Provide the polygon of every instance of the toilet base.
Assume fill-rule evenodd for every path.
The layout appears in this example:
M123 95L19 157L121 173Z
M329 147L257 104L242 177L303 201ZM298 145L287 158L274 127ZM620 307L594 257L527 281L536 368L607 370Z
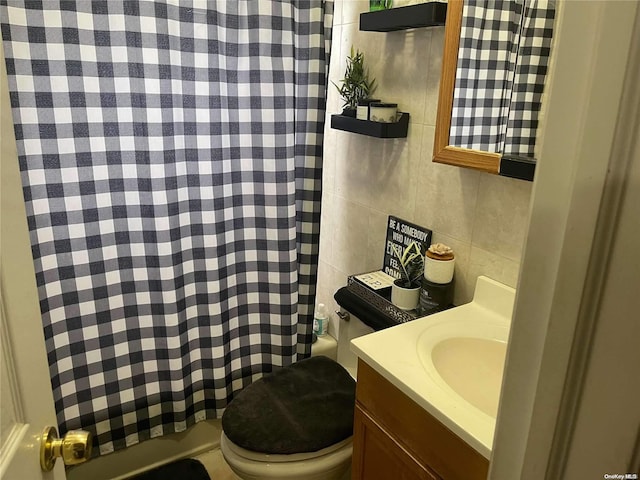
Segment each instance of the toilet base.
M245 450L232 443L223 433L221 439L221 450L226 462L234 473L243 480L345 480L349 478L352 453L352 443L351 439L338 449L332 448L323 449L328 452L323 454L321 449L318 455L305 459L303 455L298 454L288 455L263 455L263 460L255 460L260 454L246 451L246 456L241 453Z

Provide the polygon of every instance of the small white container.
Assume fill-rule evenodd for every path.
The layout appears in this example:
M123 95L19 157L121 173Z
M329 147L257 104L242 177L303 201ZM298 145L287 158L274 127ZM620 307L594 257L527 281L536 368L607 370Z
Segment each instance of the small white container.
M419 286L411 288L405 288L398 285L397 281L393 283L391 293L391 301L394 305L403 310L412 310L416 308L419 302L419 299L421 287Z
M454 273L455 262L455 258L448 260L441 260L428 257L430 256L425 256L424 278L432 283L441 284L446 284L452 281Z
M360 120L368 120L368 117L369 109L368 105L358 105L357 108L356 118Z
M356 118L362 120L370 120L369 110L370 112L370 105L373 103L380 102L380 99L365 99L359 101L357 107L356 114Z
M371 103L369 109L369 120L384 123L395 123L397 120L397 104L391 103Z
M329 317L327 313L326 306L322 303L318 303L314 316L313 325L313 332L318 336L322 336L327 334L327 330L329 321Z

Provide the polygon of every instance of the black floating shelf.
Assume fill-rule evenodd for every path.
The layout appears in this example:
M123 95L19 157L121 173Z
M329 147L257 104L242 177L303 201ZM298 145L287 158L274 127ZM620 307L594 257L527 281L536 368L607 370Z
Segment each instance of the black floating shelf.
M535 172L536 162L534 158L511 155L503 155L501 158L499 172L500 175L524 180L533 181Z
M407 137L409 118L409 113L402 113L400 119L395 123L383 123L357 119L353 117L342 115L331 115L331 128L379 138L403 138Z
M431 2L371 12L360 13L360 31L374 31L385 32L425 27L438 26L445 26L447 8L447 4L442 2Z

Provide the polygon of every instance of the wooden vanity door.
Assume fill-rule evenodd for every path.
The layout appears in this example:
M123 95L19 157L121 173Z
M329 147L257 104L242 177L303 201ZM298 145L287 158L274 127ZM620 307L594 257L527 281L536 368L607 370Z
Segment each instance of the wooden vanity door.
M488 460L364 362L359 359L354 425L352 480L414 480L486 480L489 464Z
M352 480L386 480L390 479L407 480L440 480L440 478L420 463L415 458L393 439L392 435L388 432L356 404L354 420L354 444L352 468Z

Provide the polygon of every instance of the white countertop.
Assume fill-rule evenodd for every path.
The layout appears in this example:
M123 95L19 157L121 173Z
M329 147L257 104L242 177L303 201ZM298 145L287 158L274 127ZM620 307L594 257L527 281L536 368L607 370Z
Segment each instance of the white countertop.
M430 356L425 350L425 344L436 344L439 340L453 336L484 337L506 342L508 338L508 333L515 295L515 290L485 277L479 277L473 301L468 304L351 340L351 348L354 353L385 378L485 457L490 459L496 419L485 413L461 397L444 381L433 367L425 366ZM420 336L427 330L424 338Z

